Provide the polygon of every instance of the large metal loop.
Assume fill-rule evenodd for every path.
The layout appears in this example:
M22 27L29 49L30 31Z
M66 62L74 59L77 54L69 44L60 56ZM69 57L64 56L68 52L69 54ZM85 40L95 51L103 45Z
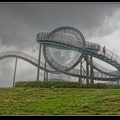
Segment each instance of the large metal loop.
M77 52L72 60L68 63L64 65L64 66L58 63L52 56L50 52L50 48L45 45L44 44L43 49L44 56L49 65L55 69L56 70L64 72L62 71L68 71L72 69L77 66L80 61L81 61L84 56L84 54L79 52ZM74 36L75 36L77 44L81 44L81 42L84 48L86 44L85 39L81 32L75 28L67 26L63 26L65 27L60 27L54 30L50 33L47 35L46 39L52 40L57 33L61 33L63 34L68 33L73 35ZM69 43L69 40L68 41ZM55 62L52 62L53 61Z

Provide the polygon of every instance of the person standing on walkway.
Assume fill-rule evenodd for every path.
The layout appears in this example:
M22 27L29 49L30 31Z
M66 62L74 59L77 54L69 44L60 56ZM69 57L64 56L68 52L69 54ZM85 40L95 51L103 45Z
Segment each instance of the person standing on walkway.
M103 53L105 56L106 50L105 45L103 48Z

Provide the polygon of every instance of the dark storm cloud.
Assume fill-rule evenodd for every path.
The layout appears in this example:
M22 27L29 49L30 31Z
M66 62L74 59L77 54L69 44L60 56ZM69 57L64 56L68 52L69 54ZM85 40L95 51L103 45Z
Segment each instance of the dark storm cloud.
M36 40L36 36L37 32L46 31L51 31L56 28L62 26L70 26L75 27L80 30L83 34L84 36L84 32L87 31L89 32L92 28L95 28L99 26L103 21L106 15L110 16L115 8L119 6L120 5L114 4L82 4L78 3L74 4L51 4L53 3L47 4L40 4L42 3L34 4L23 4L17 3L15 4L0 4L0 37L2 41L2 44L9 45L9 46L14 45L20 48L31 47L34 45L37 45Z
M72 25L72 24L76 26L76 25L80 27L89 29L90 28L94 26L98 26L102 21L104 18L106 14L111 16L113 9L117 7L117 4L82 4L78 3L74 4L51 4L43 4L37 3L39 4L13 4L15 5L8 4L6 7L4 6L6 8L17 17L24 19L24 22L35 27L41 27L41 30L45 30L45 29L49 30L49 27L55 28L62 25Z

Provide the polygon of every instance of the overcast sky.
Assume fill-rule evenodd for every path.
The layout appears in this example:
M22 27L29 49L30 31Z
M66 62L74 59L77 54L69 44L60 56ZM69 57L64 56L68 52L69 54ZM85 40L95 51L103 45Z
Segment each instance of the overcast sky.
M23 52L25 52L37 58L38 58L38 49L39 45L36 41L36 37L37 33L42 32L50 32L55 29L59 27L65 26L69 26L74 27L81 31L87 41L88 41L100 44L101 46L105 45L107 49L108 49L114 52L118 55L120 55L120 46L119 48L120 42L120 4L118 3L82 3L54 3L49 3L0 3L0 52L7 50L19 50ZM0 63L0 87L5 87L12 86L14 67L15 62L15 58L6 58L8 59L1 60ZM16 79L16 81L25 80L36 80L37 72L37 68L25 61L18 59ZM67 78L66 74L65 76L61 75L60 76ZM61 55L62 57L62 52L61 51Z

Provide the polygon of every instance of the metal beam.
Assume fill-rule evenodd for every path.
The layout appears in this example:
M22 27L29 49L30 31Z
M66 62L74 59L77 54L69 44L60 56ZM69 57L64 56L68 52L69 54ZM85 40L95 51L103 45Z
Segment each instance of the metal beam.
M48 72L46 72L47 74L46 79L48 82Z
M44 81L46 81L46 61L45 59L45 64L44 75Z
M39 54L38 59L38 63L37 76L37 81L39 81L39 77L40 67L39 69L40 65L41 53L41 44L39 44Z
M86 55L86 84L89 84L89 66L88 61L89 57L90 56Z
M15 67L14 71L13 84L13 88L15 84L16 71L17 65L17 58L16 56Z
M82 62L80 62L80 71L79 82L82 83Z
M93 75L93 62L92 64L93 60L92 62L92 56L90 56L90 78L91 84L94 84Z
M117 82L117 85L119 85L119 79Z

